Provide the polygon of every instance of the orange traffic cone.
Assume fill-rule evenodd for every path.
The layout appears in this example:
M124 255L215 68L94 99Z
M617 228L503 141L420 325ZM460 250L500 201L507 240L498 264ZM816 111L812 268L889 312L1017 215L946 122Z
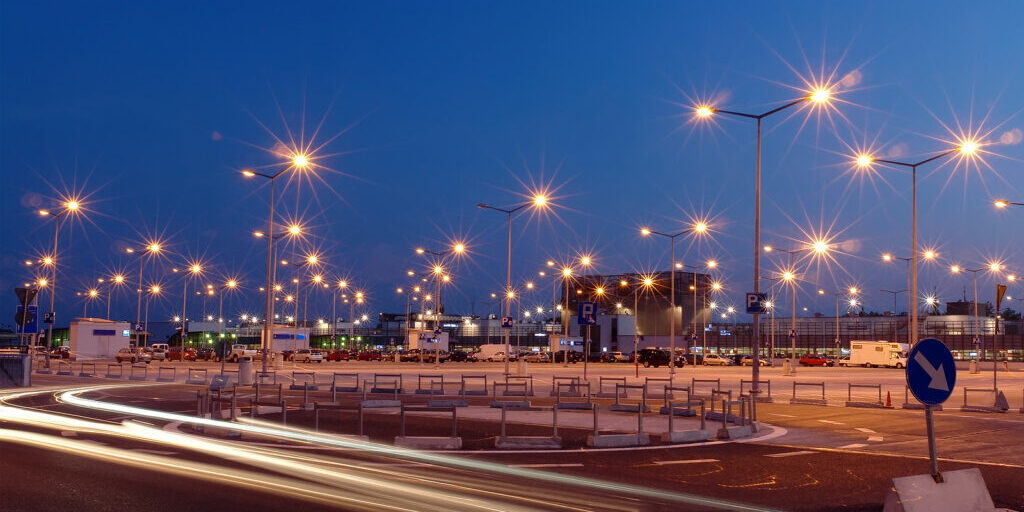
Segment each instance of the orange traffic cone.
M886 397L885 408L892 408L893 406L891 400L891 392L887 391Z

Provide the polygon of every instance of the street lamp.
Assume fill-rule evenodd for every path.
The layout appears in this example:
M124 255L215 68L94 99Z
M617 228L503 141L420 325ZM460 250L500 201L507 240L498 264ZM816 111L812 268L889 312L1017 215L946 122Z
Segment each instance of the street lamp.
M790 250L781 249L768 245L764 246L764 252L769 253L777 252L788 255L788 268L781 273L781 279L789 285L791 292L791 327L789 335L791 342L791 349L790 374L795 373L797 361L795 348L797 333L795 326L796 308L795 304L796 284L797 278L793 259L794 255L807 253L814 257L822 257L830 253L831 247L827 240L819 239L803 242L804 247Z
M535 194L530 201L522 203L510 208L502 208L496 207L483 203L478 203L478 208L500 212L506 214L507 220L507 251L506 280L505 287L506 291L511 289L512 220L512 215L517 212L525 208L530 207L541 209L549 207L547 197L541 194ZM509 360L510 336L509 329L504 329L505 346L505 374L509 376ZM505 300L505 316L511 316L511 300Z
M761 114L752 114L718 109L710 105L697 105L694 110L698 119L707 119L719 114L756 120L755 176L754 235L753 253L754 258L753 273L753 292L758 294L760 283L760 256L761 246L760 241L761 207L761 130L763 119L792 107L808 102L812 105L827 105L832 97L831 85L823 84L816 87L799 98L790 102ZM753 313L753 329L751 345L752 352L755 362L760 350L760 336L759 313ZM755 398L752 402L752 420L756 420L756 396L760 392L759 383L759 364L752 364L752 388L751 392Z
M181 344L182 350L184 350L186 338L187 338L187 318L186 309L188 293L188 280L190 276L197 277L201 274L203 270L202 265L196 262L191 264L183 274L183 298L181 320Z
M273 280L272 273L274 269L273 261L274 255L274 238L273 234L274 222L275 180L288 171L296 169L305 169L309 164L308 158L302 154L296 154L285 168L273 174L266 174L249 170L241 171L245 177L261 177L270 181L270 202L268 226L267 240L268 246L267 252L264 321L264 327L262 335L262 371L266 374L268 367L268 354L272 341L273 320L274 316L273 309L273 294L272 290Z
M697 222L687 229L671 234L655 231L645 227L640 230L642 236L660 236L666 238L670 241L670 301L671 305L670 326L670 347L671 355L669 363L670 375L675 375L675 321L676 315L675 278L675 270L676 266L675 255L675 242L677 237L688 234L695 233L699 235L707 232L708 228L707 224L703 222Z
M450 277L445 271L444 266L447 260L451 256L458 256L466 253L466 248L464 244L460 242L456 242L451 247L449 253L429 250L422 248L416 248L415 252L420 255L429 255L439 258L432 267L430 272L435 283L434 320L433 330L440 336L441 325L440 320L441 298L441 281L450 282ZM435 347L435 369L439 364L440 338L438 338ZM419 351L421 364L423 365L424 351L421 346ZM506 351L506 374L508 374L508 352ZM508 337L506 336L506 350L508 348Z
M135 323L133 327L134 332L139 326L142 303L142 295L144 286L143 281L143 276L145 257L158 254L162 249L161 243L154 241L150 241L143 250L137 251L129 246L126 250L126 254L136 254L139 259L139 271L137 291L137 307ZM139 346L138 334L134 338L135 347Z
M81 210L81 204L79 200L72 198L63 203L60 211L55 214L49 210L39 210L38 215L45 217L53 217L55 226L53 249L52 254L43 258L43 264L51 266L50 291L50 321L47 326L47 343L53 345L53 326L55 322L54 303L55 305L56 261L58 250L58 243L61 220L65 214L74 215ZM49 360L47 357L46 362L47 368L49 365Z
M918 258L917 239L917 219L916 172L918 167L952 154L958 153L964 157L969 157L979 151L981 143L971 140L962 140L958 146L926 159L912 163L876 158L869 154L862 154L854 157L855 165L859 168L869 168L878 163L907 168L911 168L912 180L912 195L911 208L912 212L911 247L910 296L915 302L917 297L917 262ZM918 336L918 314L916 305L908 312L910 316L910 346L916 344Z
M973 274L973 280L974 296L973 300L974 326L974 344L980 347L981 343L979 322L977 280L979 272L986 271L994 274L1002 271L1004 267L1001 263L992 261L983 266L975 269L964 268L958 265L953 265L950 269L953 274L958 274L962 272L969 272ZM997 390L996 381L997 383L997 354L995 341L998 337L994 331L993 338L993 389ZM981 357L984 358L984 351L981 349ZM998 317L998 309L995 313Z

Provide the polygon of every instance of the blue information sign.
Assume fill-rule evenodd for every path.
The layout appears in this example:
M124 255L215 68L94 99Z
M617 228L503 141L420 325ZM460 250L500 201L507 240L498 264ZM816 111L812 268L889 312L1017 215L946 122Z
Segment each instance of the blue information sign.
M513 326L513 317L509 316L505 316L501 318L501 327L505 329L511 329Z
M947 400L951 394L955 385L956 377L955 361L948 347L937 339L929 338L919 341L909 352L907 360L906 379L909 389L920 402L927 405L937 405Z
M597 325L597 306L595 302L579 302L578 325Z
M23 334L35 334L38 332L37 315L38 313L36 305L29 305L27 314L23 314L24 308L22 305L18 305L16 312L16 319L20 319L24 318L26 321L25 325L19 325L17 328L17 332Z
M749 314L767 314L768 312L763 303L767 300L767 294L763 293L746 293L746 312Z

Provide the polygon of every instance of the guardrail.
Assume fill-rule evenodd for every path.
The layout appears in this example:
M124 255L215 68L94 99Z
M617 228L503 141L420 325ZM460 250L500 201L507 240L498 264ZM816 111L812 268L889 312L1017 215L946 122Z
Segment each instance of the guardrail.
M332 401L336 400L336 392L359 392L359 373L344 373L334 372L332 375L332 382L331 386L332 394ZM339 376L343 379L354 379L354 385L350 386L343 386L339 385Z
M552 376L552 382L551 395L562 394L561 388L561 384L566 383L568 389L563 396L581 396L580 393L581 378L578 376ZM589 382L587 385L589 393Z
M403 380L403 376L401 373L395 374L390 374L374 373L370 392L375 393L385 393L394 392L396 395L401 393L404 386ZM392 385L392 388L382 388L378 386L378 381ZM383 381L384 377L391 380Z
M415 390L415 394L433 394L439 391L443 395L444 383L445 385L444 374L417 374L417 389ZM434 382L438 380L442 383L440 390L436 389L434 386ZM424 379L428 379L428 387L423 387L422 384Z
M963 404L961 408L961 412L1004 412L1008 410L997 406L997 398L999 395L999 390L994 388L972 388L964 387L963 392ZM970 405L968 402L968 392L977 394L980 393L986 393L992 395L991 405Z
M622 412L632 412L636 410L642 413L651 411L646 404L647 400L647 389L646 385L633 385L616 383L615 398L614 404L610 406L611 410ZM641 390L641 401L637 404L626 404L620 402L620 397L627 398L628 389L637 389ZM622 392L620 396L620 389Z
M462 374L461 377L460 396L464 397L472 395L473 396L486 396L488 391L487 386L487 378L486 374L472 374L468 375ZM467 386L467 382L482 382L482 388L471 389Z

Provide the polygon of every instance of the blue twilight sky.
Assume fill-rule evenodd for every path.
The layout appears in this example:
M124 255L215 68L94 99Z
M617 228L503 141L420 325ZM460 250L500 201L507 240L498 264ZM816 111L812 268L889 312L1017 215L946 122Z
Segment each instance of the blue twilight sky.
M269 188L238 174L242 168L274 165L274 136L328 142L316 157L317 178L291 181L277 203L287 219L301 218L332 279L343 275L371 296L365 314L405 309L394 287L407 285L405 270L424 268L414 246L444 247L449 239L464 239L472 254L452 268L454 287L446 293L449 310L488 312L489 294L504 285L504 217L476 208L478 202L512 206L535 184L550 185L553 211L535 217L526 212L514 220L514 282L532 280L550 257L564 262L579 252L592 253L598 272L667 269L668 243L638 237L641 224L666 231L684 228L690 216L710 216L714 240L679 242L678 259L690 264L714 257L729 293L718 302L736 304L752 284L754 123L730 118L695 124L689 104L702 100L740 111L763 112L804 94L805 80L828 79L837 101L828 109L793 109L766 119L764 134L763 241L784 248L818 235L830 238L836 259L799 267L803 290L797 308L832 313L832 298L818 300L816 290L858 285L867 310L892 309L892 297L878 290L906 288L902 264L880 264L880 253L909 254L910 176L900 169L853 174L849 158L865 145L894 158L916 161L952 147L960 130L981 130L984 162L943 158L919 172L920 242L939 253L940 262L922 267L921 294L935 292L943 301L959 299L969 279L949 277L949 264L978 265L995 257L1024 274L1023 208L997 211L990 204L996 196L1024 202L1021 180L1024 68L1024 5L1014 2L739 2L193 2L0 2L0 288L8 290L33 278L23 261L50 250L54 224L33 214L40 207L54 208L59 193L83 193L87 214L61 227L58 308L64 320L83 311L78 293L114 271L138 272L124 248L155 235L174 253L145 271L168 292L151 306L151 318L167 318L180 311L182 283L168 272L185 257L201 259L208 273L191 288L237 276L245 289L225 301L225 315L262 312L256 287L264 281L265 245L250 234L266 225ZM128 287L114 294L114 317L134 317L135 297ZM330 297L320 292L310 305L310 318L329 313ZM549 302L547 282L524 305ZM984 278L981 298L991 300L994 279ZM200 302L190 298L189 317L200 315ZM89 312L98 317L106 306L97 301Z

